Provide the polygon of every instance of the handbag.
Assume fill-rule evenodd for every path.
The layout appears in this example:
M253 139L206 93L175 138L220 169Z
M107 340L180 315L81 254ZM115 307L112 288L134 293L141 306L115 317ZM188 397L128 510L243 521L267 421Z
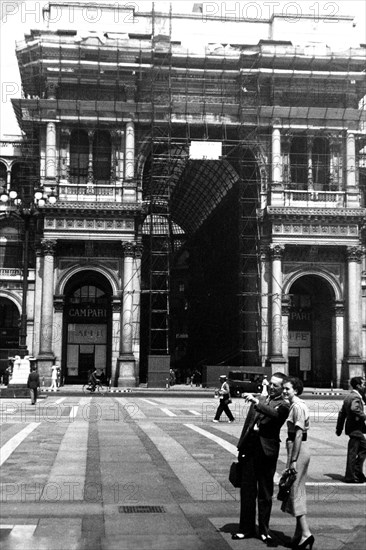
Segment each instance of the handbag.
M282 475L279 482L279 489L277 499L284 502L288 499L292 486L296 479L297 475L295 469L287 469Z
M240 464L237 462L233 462L230 467L229 476L229 480L232 485L236 488L240 488L241 486L241 471Z

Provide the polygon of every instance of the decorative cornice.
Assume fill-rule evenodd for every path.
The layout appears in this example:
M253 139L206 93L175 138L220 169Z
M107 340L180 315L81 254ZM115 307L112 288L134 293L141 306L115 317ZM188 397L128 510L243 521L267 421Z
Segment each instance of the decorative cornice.
M366 208L321 208L311 207L307 208L299 207L286 207L268 206L266 210L268 217L281 219L284 218L309 219L317 218L318 219L340 219L355 220L363 222L366 216Z
M124 212L141 213L143 212L143 206L139 203L128 203L130 204L111 202L106 203L94 202L65 202L60 201L53 205L46 205L42 210L48 213L51 211L54 212L61 212L64 214L66 209L71 214L76 211L79 212L86 212L90 211L94 213L102 213L106 212L111 213L116 213L120 214Z

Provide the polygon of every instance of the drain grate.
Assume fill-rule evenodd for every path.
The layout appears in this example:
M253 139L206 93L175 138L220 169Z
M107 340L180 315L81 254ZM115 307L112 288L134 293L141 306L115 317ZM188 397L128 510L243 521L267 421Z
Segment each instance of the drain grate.
M127 506L120 506L118 507L119 513L165 513L165 508L162 506L139 505L134 506L130 506L126 505Z

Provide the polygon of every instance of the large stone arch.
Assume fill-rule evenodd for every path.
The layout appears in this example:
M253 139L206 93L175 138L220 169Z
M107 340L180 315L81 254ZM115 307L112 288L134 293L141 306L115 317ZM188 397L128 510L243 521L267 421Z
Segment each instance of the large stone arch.
M66 287L69 281L76 275L84 271L93 271L97 272L102 275L107 279L111 286L113 295L117 295L119 290L119 286L117 278L111 271L103 267L98 265L89 264L85 266L75 266L69 269L64 273L62 275L56 284L55 293L57 295L63 295Z
M296 280L306 275L315 276L319 277L325 280L333 290L335 300L339 301L343 300L343 292L341 287L335 276L331 273L325 270L318 267L314 267L304 268L303 267L284 277L283 284L283 295L289 294L289 290Z
M3 289L1 290L0 291L0 298L4 298L14 303L17 308L18 308L19 314L21 314L22 304L22 302L21 297L16 294L14 294L10 291L8 291L4 289Z

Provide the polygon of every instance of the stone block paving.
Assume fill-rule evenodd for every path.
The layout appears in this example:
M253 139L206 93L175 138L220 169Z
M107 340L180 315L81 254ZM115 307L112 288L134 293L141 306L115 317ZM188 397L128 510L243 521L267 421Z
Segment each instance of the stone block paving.
M219 550L242 548L253 550L265 547L260 540L233 541L230 534L238 529L239 495L227 480L229 466L235 458L235 448L246 411L236 402L237 422L229 425L224 419L218 425L210 422L208 398L167 396L162 392L146 397L124 395L97 397L51 395L30 411L26 400L13 400L12 410L7 399L0 402L2 425L1 451L4 458L1 474L1 495L0 542L2 550ZM336 405L319 407L315 402L310 404L314 411L310 435L312 458L307 489L309 522L316 540L314 550L360 550L365 548L366 485L351 486L341 483L345 464L347 438L336 438L334 434ZM274 499L271 527L280 549L288 545L294 530L295 519L282 513L278 502ZM279 461L279 472L283 468L286 454L282 449ZM33 431L22 432L29 425Z

